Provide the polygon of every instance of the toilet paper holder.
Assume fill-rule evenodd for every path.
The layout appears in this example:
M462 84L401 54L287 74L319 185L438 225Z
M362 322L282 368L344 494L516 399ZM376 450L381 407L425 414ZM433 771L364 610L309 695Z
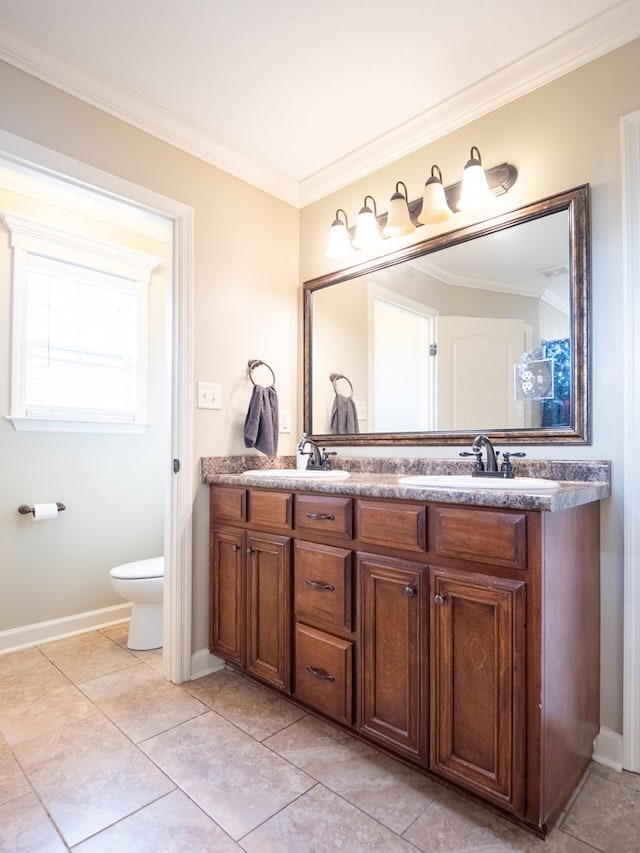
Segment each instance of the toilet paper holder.
M35 514L35 507L25 504L18 506L18 512L23 515L31 514ZM62 502L56 502L56 504L58 511L63 511L67 508Z

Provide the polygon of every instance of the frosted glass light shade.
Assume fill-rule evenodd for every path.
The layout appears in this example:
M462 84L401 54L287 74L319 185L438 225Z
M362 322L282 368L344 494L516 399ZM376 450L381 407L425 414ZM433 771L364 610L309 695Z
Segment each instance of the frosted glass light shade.
M462 178L460 196L457 206L459 210L471 210L486 206L494 202L495 197L488 186L486 175L482 166L479 150L474 145L471 149L471 156L464 169ZM477 157L473 155L475 150Z
M328 258L342 258L354 255L355 253L348 230L348 221L345 213L340 208L336 213L336 217L331 226L328 245L325 255ZM345 216L344 222L339 217L341 211Z
M387 223L384 229L384 235L387 237L396 237L406 235L415 231L415 226L411 220L408 207L406 185L400 181L396 185L396 190L391 197L388 214ZM401 185L404 189L404 195L398 190Z
M359 212L356 227L356 232L353 241L354 248L359 249L370 249L378 247L382 244L382 239L378 227L377 218L374 212L375 208L375 201L371 196L366 196L364 205ZM367 198L371 198L374 205L374 211L366 205Z
M418 221L423 224L431 224L446 221L454 214L448 205L445 191L442 182L442 176L439 167L435 165L432 168L431 176L425 184L421 211L418 217Z

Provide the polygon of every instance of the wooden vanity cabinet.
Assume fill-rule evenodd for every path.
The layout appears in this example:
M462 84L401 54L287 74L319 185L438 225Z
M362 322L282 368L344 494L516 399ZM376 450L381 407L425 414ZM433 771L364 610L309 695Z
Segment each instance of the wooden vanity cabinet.
M593 502L553 512L216 486L211 488L211 650L260 679L292 693L303 705L357 731L361 736L508 813L542 836L554 825L589 764L599 720L599 503Z
M275 533L269 529L290 531L292 524L292 495L287 493L254 491L249 494L243 489L220 487L211 490L210 573L210 650L251 675L282 691L290 692L291 679L291 536Z

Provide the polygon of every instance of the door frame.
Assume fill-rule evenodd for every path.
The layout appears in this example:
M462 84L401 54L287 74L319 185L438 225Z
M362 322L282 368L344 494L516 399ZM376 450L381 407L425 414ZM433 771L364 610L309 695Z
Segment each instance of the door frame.
M625 321L624 366L624 442L623 446L624 470L624 562L623 712L622 765L624 769L640 773L640 491L634 487L640 476L640 450L637 439L637 425L640 418L640 390L637 383L637 367L640 359L640 110L621 117L622 175L623 292L623 304Z
M167 336L171 357L167 360L166 377L170 393L171 414L170 437L171 462L179 460L179 472L174 474L172 464L168 464L165 485L165 544L164 647L163 659L165 676L176 684L190 679L192 663L191 635L192 615L192 509L194 496L193 435L193 315L194 265L193 208L178 201L0 129L0 156L7 165L43 178L66 184L71 189L92 193L106 200L131 205L138 210L168 220L172 226L172 243L168 253L171 260L167 278L170 297Z

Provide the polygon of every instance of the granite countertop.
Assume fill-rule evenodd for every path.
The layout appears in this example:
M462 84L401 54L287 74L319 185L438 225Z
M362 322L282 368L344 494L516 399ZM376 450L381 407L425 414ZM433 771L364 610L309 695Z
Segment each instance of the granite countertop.
M533 460L514 466L517 477L539 477L561 482L560 488L543 493L492 490L490 481L483 482L480 490L472 490L408 486L400 483L398 478L415 474L470 474L470 463L455 460L355 458L337 457L332 468L349 471L349 477L341 480L269 476L264 473L252 476L251 470L264 472L269 469L295 468L295 457L283 457L270 461L254 456L234 457L206 457L201 460L202 483L267 488L277 490L301 490L330 495L385 498L519 509L556 511L607 498L611 495L610 477L611 465L605 461L573 462L569 461Z

